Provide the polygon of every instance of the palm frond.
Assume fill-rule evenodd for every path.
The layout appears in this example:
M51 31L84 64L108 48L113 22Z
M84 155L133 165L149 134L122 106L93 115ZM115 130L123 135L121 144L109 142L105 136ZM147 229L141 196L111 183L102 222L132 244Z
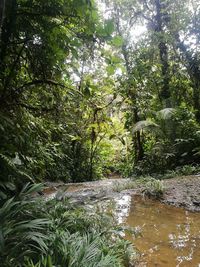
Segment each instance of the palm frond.
M160 119L165 120L170 119L174 114L176 110L175 108L166 108L164 109L163 109L158 112L157 111L157 115Z
M148 120L142 120L144 121L140 121L135 124L133 128L133 132L135 132L143 130L152 130L150 129L158 127L158 125L152 121Z

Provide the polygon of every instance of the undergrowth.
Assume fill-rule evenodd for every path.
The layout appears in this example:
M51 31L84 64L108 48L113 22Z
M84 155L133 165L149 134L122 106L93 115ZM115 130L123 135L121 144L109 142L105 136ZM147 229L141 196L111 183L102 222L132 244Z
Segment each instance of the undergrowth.
M178 176L182 176L195 175L200 173L200 166L198 165L185 165L181 167L177 167L176 169L167 171L163 174L157 175L158 178L167 179L173 178Z
M131 255L134 251L129 242L123 239L115 226L114 219L106 214L102 214L94 211L90 212L63 201L62 202L55 199L46 201L40 197L35 198L32 196L41 190L42 186L29 184L16 196L5 200L0 209L0 227L1 231L0 246L0 257L1 267L63 267L115 267L130 266Z
M137 179L133 178L123 183L116 183L112 190L115 192L120 192L124 190L131 189L138 189L140 188L142 193L147 196L156 198L157 199L161 198L163 194L165 189L162 181L159 180L150 176L140 176L142 177L137 177Z

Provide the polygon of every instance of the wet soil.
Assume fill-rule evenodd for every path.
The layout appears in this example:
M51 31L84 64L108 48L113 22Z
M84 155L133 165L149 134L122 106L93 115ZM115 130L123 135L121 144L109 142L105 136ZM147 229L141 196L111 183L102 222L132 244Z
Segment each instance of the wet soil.
M165 192L164 193L162 202L178 207L182 207L186 209L186 210L195 211L200 211L200 175L194 175L192 176L187 176L179 177L167 180L164 181Z
M44 193L47 198L51 198L57 196L58 199L67 198L71 199L73 202L77 202L84 203L88 201L96 201L102 199L107 199L112 198L118 194L117 192L121 191L121 194L142 195L143 190L143 186L133 182L131 179L120 179L107 179L96 181L80 183L73 184L73 183L66 184L60 183L47 183L47 187L44 191ZM162 198L161 202L172 205L178 207L182 207L187 210L194 211L200 211L200 175L194 175L190 176L177 177L172 179L164 180L163 182L165 190ZM130 189L130 182L133 189Z
M116 185L118 186L122 186L131 180L129 179L120 179L116 178L118 179L106 179L97 181L78 183L70 183L66 184L58 183L60 184L48 183L46 184L47 186L45 190L43 192L45 196L47 199L56 197L56 198L61 200L64 199L69 199L71 203L72 202L75 203L84 204L93 201L97 201L105 199L111 199L117 194L114 189Z

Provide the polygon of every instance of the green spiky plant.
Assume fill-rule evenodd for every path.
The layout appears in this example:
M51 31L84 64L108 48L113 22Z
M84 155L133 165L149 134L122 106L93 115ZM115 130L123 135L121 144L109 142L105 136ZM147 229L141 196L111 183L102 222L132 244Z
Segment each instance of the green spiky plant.
M122 239L115 229L114 222L110 216L88 211L82 208L78 208L65 201L61 202L55 199L46 201L35 194L41 190L42 185L33 185L27 184L18 195L5 201L3 205L0 209L0 223L1 235L0 242L0 260L3 267L10 267L14 266L25 267L51 267L55 266L60 267L66 266L71 267L78 267L82 266L93 267L117 267L128 266L132 249L129 242Z
M164 187L163 182L154 178L150 177L151 178L147 178L147 182L144 185L143 194L149 197L156 198L154 199L158 199L162 198L162 197L164 193L165 188Z

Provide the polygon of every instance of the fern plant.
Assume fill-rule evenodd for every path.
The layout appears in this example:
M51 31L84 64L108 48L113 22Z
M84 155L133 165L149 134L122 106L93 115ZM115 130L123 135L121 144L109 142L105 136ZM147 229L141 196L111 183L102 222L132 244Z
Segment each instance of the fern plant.
M22 188L23 184L29 182L34 183L34 181L30 175L25 172L15 165L13 161L7 156L1 153L0 154L0 167L1 171L0 176L0 202L5 200L16 193L17 187L18 189Z

